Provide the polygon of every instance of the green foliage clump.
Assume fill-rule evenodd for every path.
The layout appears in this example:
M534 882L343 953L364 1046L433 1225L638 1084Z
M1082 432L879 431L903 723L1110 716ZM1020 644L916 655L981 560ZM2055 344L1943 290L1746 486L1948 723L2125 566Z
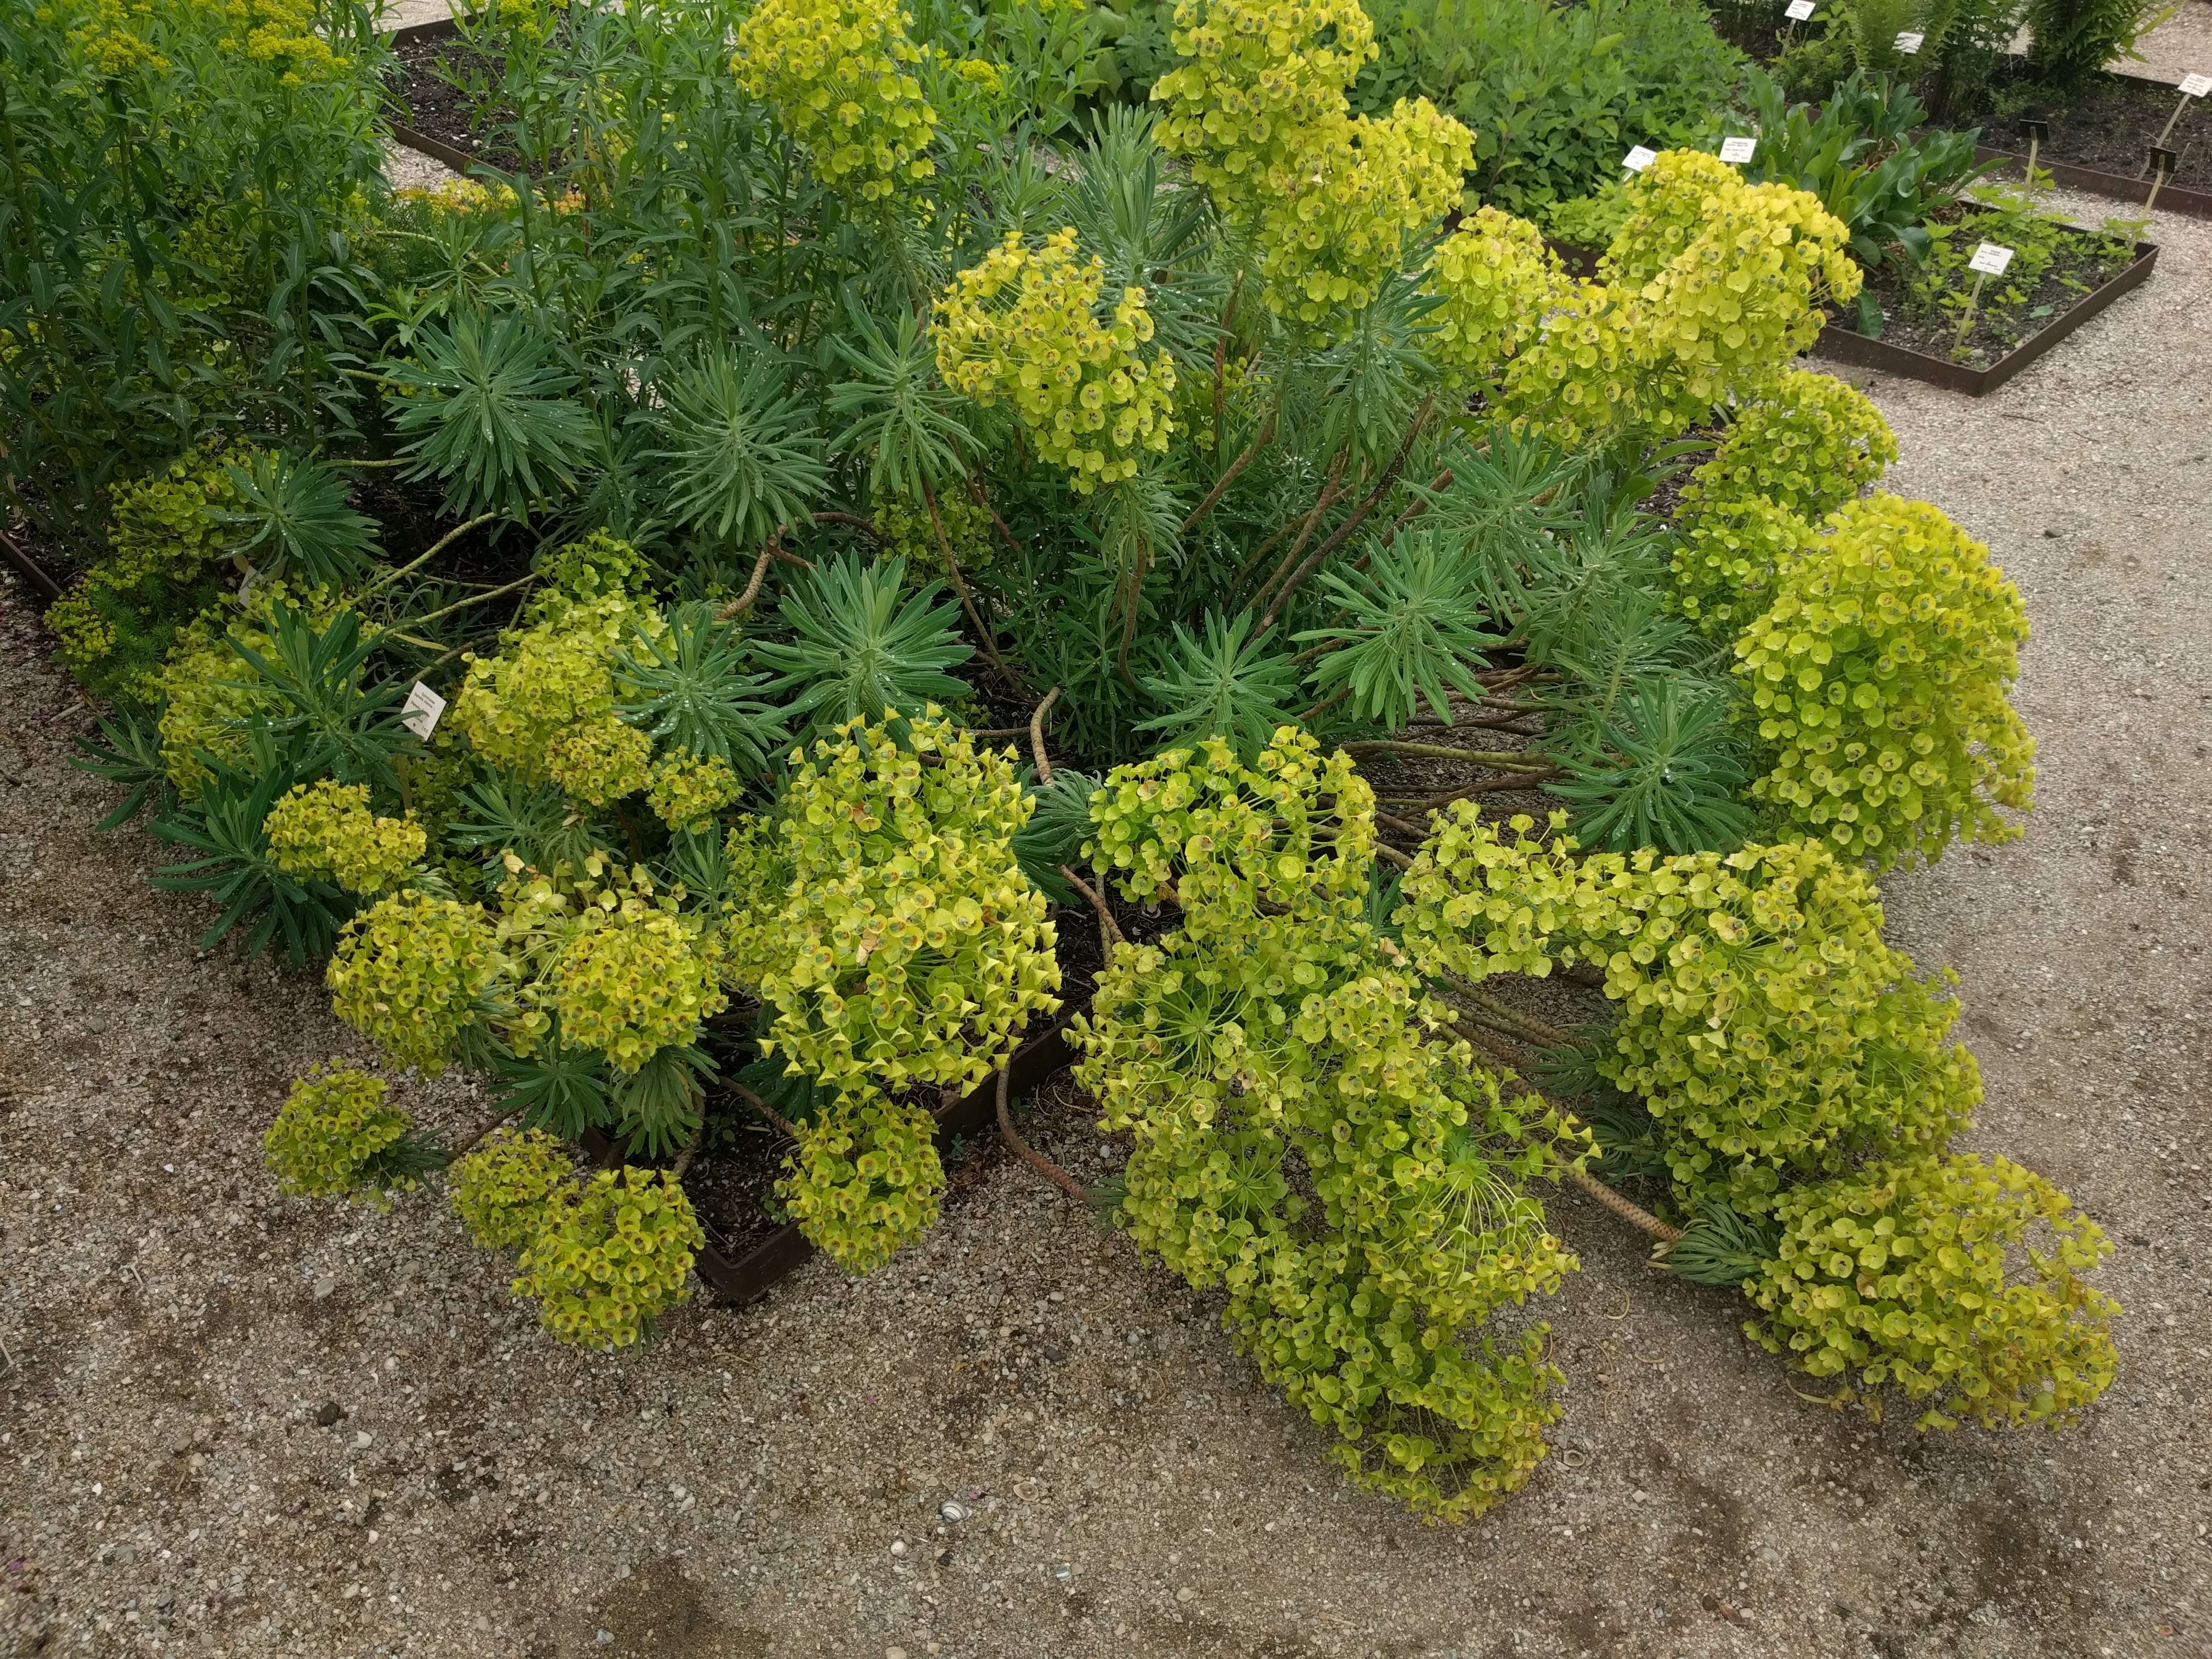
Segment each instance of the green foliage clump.
M1751 793L1794 830L1825 836L1845 856L1871 856L1884 868L1917 856L1933 860L1956 837L1995 843L2020 833L1998 808L2027 809L2032 795L2033 740L2006 699L2028 624L2021 595L1976 543L1934 507L1881 494L1848 503L1830 519L1828 532L1778 574L1772 604L1737 640L1735 672L1746 684L1761 740L1777 746L1772 769L1754 781Z
M2119 1305L2079 1278L2112 1249L2094 1223L2074 1212L2065 1195L2039 1176L2002 1158L1931 1155L1872 1165L1851 1176L1786 1194L1775 1210L1782 1229L1775 1256L1742 1287L1761 1314L1746 1324L1753 1338L1815 1377L1833 1376L1871 1391L1890 1384L1926 1407L1918 1426L1947 1429L1965 1419L1986 1428L2063 1422L2094 1401L2112 1381L2118 1359L2106 1327Z
M1355 1480L1440 1520L1474 1516L1525 1481L1544 1453L1541 1430L1556 1415L1540 1325L1513 1339L1462 1340L1463 1328L1501 1308L1553 1291L1574 1261L1547 1232L1525 1183L1564 1157L1561 1122L1538 1103L1508 1103L1462 1044L1436 1042L1446 1016L1368 919L1373 798L1342 753L1323 758L1314 738L1287 728L1248 767L1220 740L1115 771L1094 796L1092 861L1134 900L1176 894L1185 926L1153 945L1115 944L1090 1012L1073 1022L1080 1079L1100 1101L1103 1128L1134 1135L1119 1217L1138 1243L1194 1285L1226 1289L1225 1322L1270 1382L1339 1437L1331 1455Z
M368 786L324 780L295 787L276 801L264 822L270 860L280 868L294 875L326 878L348 892L366 896L395 887L426 853L428 837L411 815L401 819L380 816L372 811Z
M449 1171L451 1206L477 1244L489 1249L523 1249L541 1234L557 1197L574 1185L574 1168L560 1142L541 1129L498 1130L477 1149L455 1160Z
M817 175L835 189L848 190L866 204L887 201L934 176L928 152L938 119L915 72L924 56L908 34L908 19L896 0L763 0L740 23L733 70L750 92L772 105L784 130L808 150Z
M352 1066L329 1060L298 1079L263 1139L264 1157L289 1196L335 1197L392 1184L412 1186L416 1164L407 1145L410 1121L406 1113L386 1103L387 1085L383 1079Z
M619 1074L635 1075L661 1048L693 1041L699 1022L727 1004L711 962L699 949L696 929L666 911L632 902L610 912L589 906L583 914L593 925L562 952L554 970L554 1004L565 1039L600 1051Z
M450 1064L460 1039L479 1019L481 999L497 973L498 956L494 929L482 906L407 890L389 896L346 924L330 959L325 977L337 1016L375 1041L398 1064L416 1066L434 1076Z
M778 1195L805 1237L850 1274L872 1272L935 1224L946 1182L934 1139L935 1121L923 1108L863 1090L842 1097L800 1127L799 1144L777 1184Z
M696 830L738 799L743 786L727 762L717 756L702 757L679 750L653 765L647 793L647 805L661 821L673 830Z
M671 1172L627 1167L603 1171L578 1190L571 1188L549 1199L540 1228L523 1249L514 1293L540 1300L542 1323L559 1340L580 1346L609 1349L636 1343L653 1319L689 1297L689 1274L705 1234L680 1183Z
M568 786L569 779L600 801L641 788L650 744L617 715L616 655L635 632L658 633L663 626L657 613L618 587L584 599L556 589L533 601L532 619L493 656L464 655L470 666L450 712L454 726L485 759L522 777Z
M2172 15L2170 8L2161 9L2155 0L2029 0L2026 18L2032 38L2027 66L2035 76L2064 90L2077 88L2122 58L2138 56L2135 50L2139 36L2158 20Z
M1033 1015L1055 1012L1060 976L1045 900L1024 875L1012 844L1033 811L1009 751L984 750L933 708L909 724L847 724L793 766L776 817L741 826L729 839L730 888L749 902L730 924L729 971L773 1011L761 1045L790 1070L835 1091L971 1087L998 1068Z
M1898 454L1895 436L1871 399L1833 376L1790 369L1764 396L1740 409L1714 455L1695 471L1685 504L1731 505L1759 501L1816 523L1876 481Z

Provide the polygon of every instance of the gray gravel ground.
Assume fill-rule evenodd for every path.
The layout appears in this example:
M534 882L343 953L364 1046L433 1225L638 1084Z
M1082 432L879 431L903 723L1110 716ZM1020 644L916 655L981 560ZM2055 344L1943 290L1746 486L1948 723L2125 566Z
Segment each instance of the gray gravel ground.
M1990 1096L1978 1135L2067 1186L2120 1244L2104 1279L2124 1304L2122 1378L2087 1425L2066 1434L1917 1436L1813 1404L1738 1334L1738 1304L1650 1273L1638 1240L1572 1193L1554 1207L1584 1267L1551 1309L1567 1386L1556 1455L1522 1495L1464 1529L1428 1528L1335 1483L1317 1434L1257 1383L1196 1298L1002 1159L923 1245L860 1285L816 1261L745 1313L690 1304L645 1351L595 1358L552 1345L429 1194L387 1212L281 1200L258 1163L258 1139L293 1073L349 1042L314 980L192 948L204 911L143 884L159 853L137 834L92 835L107 792L64 766L66 740L89 723L17 593L0 599L0 1651L59 1655L909 1656L1878 1656L1881 1658L2212 1655L2207 1388L2207 882L2212 882L2212 579L2202 529L2211 466L2212 227L2167 220L2156 280L1998 396L1981 402L1885 380L1874 387L1903 441L1897 488L1934 499L1996 548L2036 620L2019 702L2043 741L2041 803L2026 839L1892 884L1895 931L1922 959L1956 963ZM1062 1095L1031 1117L1038 1138L1086 1175L1103 1171L1080 1103ZM482 1106L455 1082L402 1090L426 1121L464 1127Z

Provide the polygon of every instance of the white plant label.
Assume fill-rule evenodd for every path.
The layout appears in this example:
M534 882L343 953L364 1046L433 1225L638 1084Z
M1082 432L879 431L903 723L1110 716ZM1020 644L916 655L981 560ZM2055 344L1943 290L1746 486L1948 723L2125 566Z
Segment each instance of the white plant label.
M1894 39L1894 48L1902 54L1909 56L1917 54L1924 42L1925 36L1922 32L1900 32Z
M1983 241L1968 261L1968 269L1982 275L1996 276L2003 274L2014 257L2013 248Z
M402 723L419 738L427 741L431 736L447 704L447 700L418 681L412 687L403 706Z
M2179 89L2184 95L2201 98L2212 94L2212 75L2193 74L2185 77L2179 83Z
M1639 144L1631 149L1624 158L1623 166L1630 173L1640 173L1657 159L1657 152L1646 146Z
M1806 21L1812 18L1815 10L1815 0L1790 0L1790 3L1785 7L1785 17L1793 21Z
M1753 159L1756 150L1757 140L1750 137L1732 137L1723 139L1720 149L1720 158L1725 162L1735 164L1747 163Z

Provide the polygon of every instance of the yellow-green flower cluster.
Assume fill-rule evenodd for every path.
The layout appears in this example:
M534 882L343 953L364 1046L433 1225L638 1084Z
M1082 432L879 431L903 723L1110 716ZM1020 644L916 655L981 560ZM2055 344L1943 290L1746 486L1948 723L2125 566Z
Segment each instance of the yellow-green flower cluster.
M270 856L277 867L297 877L329 878L348 892L367 896L396 886L427 852L427 834L413 817L383 817L372 811L368 786L323 779L313 784L296 786L274 805L264 822Z
M564 1041L599 1050L619 1073L633 1076L664 1046L692 1041L700 1021L720 1011L727 1000L691 927L665 910L631 905L611 911L586 912L605 918L566 948L553 971L554 997Z
M149 615L161 611L173 589L190 586L226 553L225 528L216 514L239 501L226 465L246 462L251 453L210 443L173 461L163 471L114 487L106 532L107 552L46 615L65 664L80 677L119 669L112 690L148 703L158 696L158 646L142 660L116 661L118 652L127 652Z
M558 1195L574 1188L574 1169L562 1144L541 1129L495 1132L480 1147L456 1160L448 1171L452 1206L476 1243L486 1249L509 1249L525 1247L544 1231L548 1213Z
M509 640L496 657L465 657L470 666L453 708L453 724L486 759L531 780L552 782L593 805L603 804L647 787L651 744L616 714L615 654L636 629L656 633L665 626L656 611L616 587L586 599L557 590L541 599L534 622Z
M544 774L560 788L580 801L601 806L647 788L651 781L652 744L648 736L611 715L580 725L548 743L544 753Z
M232 646L233 640L261 653L274 649L273 616L278 605L294 605L317 628L326 627L343 609L325 588L302 593L281 579L258 583L240 611L227 604L210 610L179 629L156 678L162 707L158 721L164 766L170 781L187 799L196 796L207 775L205 756L235 763L246 753L248 722L279 713L282 702Z
M1670 558L1670 603L1715 641L1730 641L1771 603L1778 571L1810 547L1815 537L1810 525L1793 513L1753 495L1703 503L1686 521L1686 531Z
M935 1122L927 1109L871 1092L842 1097L801 1127L799 1146L777 1185L777 1194L804 1235L847 1273L857 1275L872 1271L935 1224L946 1182L934 1139Z
M1926 1407L1918 1426L1946 1429L1966 1419L1986 1428L2061 1422L2095 1400L2112 1381L2118 1359L2107 1328L2119 1305L2079 1279L2112 1249L2095 1224L2072 1210L2066 1195L2035 1174L2001 1158L1927 1157L1874 1165L1859 1176L1786 1194L1776 1210L1784 1229L1777 1257L1743 1286L1762 1316L1747 1322L1748 1334L1814 1377L1836 1377L1870 1390L1893 1385Z
M498 957L491 921L481 906L410 890L392 894L347 923L325 970L337 1016L378 1042L394 1060L435 1074L449 1065L459 1038L479 1018L479 1000L498 972Z
M1867 1153L1938 1149L1980 1101L1979 1073L1971 1054L1947 1042L1958 1006L1916 976L1911 961L1881 940L1882 913L1871 879L1814 840L1662 858L1651 849L1576 859L1571 842L1535 842L1525 816L1511 820L1512 840L1502 839L1468 802L1443 817L1405 879L1400 921L1407 953L1424 973L1478 981L1499 972L1547 973L1552 962L1589 961L1604 969L1606 995L1621 1009L1596 1062L1602 1076L1642 1101L1664 1129L1663 1150L1685 1209L1719 1197L1747 1214L1769 1212L1790 1182L1838 1175Z
M972 736L932 708L897 734L854 720L795 763L775 821L741 827L730 839L731 888L749 902L729 926L730 972L773 1012L762 1048L829 1090L862 1095L933 1086L967 1089L988 1077L1012 1050L1033 1014L1055 1012L1060 977L1046 902L1022 872L1012 843L1035 806L1023 788L1010 751L979 750Z
M924 579L920 573L945 569L945 547L948 544L963 570L970 573L988 568L992 558L991 520L986 508L963 495L946 494L937 496L938 520L933 522L927 503L918 506L891 500L878 502L870 515L885 555L903 558L917 582Z
M1189 160L1193 177L1231 210L1247 200L1252 184L1287 161L1304 135L1345 119L1346 94L1364 64L1376 55L1372 24L1358 0L1177 0L1170 41L1184 61L1156 82L1152 97L1167 106L1156 131L1162 149Z
M1811 194L1777 185L1747 185L1735 169L1702 152L1668 151L1626 187L1632 210L1601 263L1597 283L1580 284L1554 304L1538 339L1515 362L1504 402L1510 411L1565 440L1578 442L1639 424L1662 434L1685 430L1729 400L1747 403L1766 393L1791 359L1817 340L1827 305L1849 303L1863 280L1847 252L1849 229Z
M331 1060L313 1069L297 1081L264 1137L264 1158L289 1196L339 1197L380 1182L380 1164L407 1133L410 1122L405 1112L387 1104L385 1080L355 1066Z
M739 26L733 70L749 92L770 104L786 132L806 149L823 181L866 203L885 202L934 175L928 151L938 119L914 70L922 55L908 35L909 19L895 0L761 0Z
M1752 794L1799 832L1825 836L1846 857L1872 856L1883 868L1917 855L1933 860L1954 837L1999 842L2020 833L1998 809L2027 809L2032 797L2033 741L2006 698L2028 624L2021 595L1978 544L1934 507L1881 494L1850 502L1829 518L1827 533L1778 573L1774 602L1736 641L1736 671L1749 692L1760 737L1778 750L1771 769L1753 783Z
M656 816L672 830L696 829L738 799L742 784L726 761L719 757L701 757L686 750L677 750L664 757L652 770L647 801Z
M1099 258L1079 259L1073 228L1063 228L1032 248L1014 231L938 298L933 334L938 369L947 385L988 406L1008 401L1035 441L1043 461L1068 469L1073 489L1084 494L1134 476L1140 450L1164 453L1173 428L1170 410L1176 380L1172 364L1164 352L1142 353L1155 332L1141 288L1126 288L1104 323L1097 316L1104 269Z
M1152 97L1168 106L1157 131L1161 148L1184 159L1230 222L1255 227L1267 306L1304 324L1311 338L1328 339L1346 315L1364 307L1400 263L1407 237L1420 232L1457 201L1472 154L1472 135L1425 100L1401 100L1386 119L1350 115L1345 94L1364 63L1376 55L1371 23L1356 0L1179 0L1171 41L1185 60L1156 83Z
M1484 205L1436 248L1430 259L1425 287L1442 301L1428 317L1436 330L1426 343L1429 354L1462 381L1488 385L1503 378L1506 364L1537 334L1548 304L1567 286L1564 271L1535 225Z
M1695 471L1684 502L1692 507L1760 500L1815 524L1876 481L1898 454L1894 434L1871 400L1838 379L1807 370L1789 370L1763 396L1740 409L1714 455Z
M580 1191L570 1189L550 1199L539 1229L523 1251L513 1291L540 1300L542 1322L557 1339L580 1346L609 1349L636 1343L650 1321L689 1297L688 1276L705 1236L682 1185L668 1172L628 1167L599 1173Z

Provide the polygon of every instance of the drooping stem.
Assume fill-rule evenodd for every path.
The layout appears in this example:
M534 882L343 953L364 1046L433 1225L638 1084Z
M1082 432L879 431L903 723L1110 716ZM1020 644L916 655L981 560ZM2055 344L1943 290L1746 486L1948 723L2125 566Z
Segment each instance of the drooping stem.
M1053 775L1043 739L1043 722L1049 709L1060 695L1060 688L1056 684L1045 695L1033 713L1028 726L1033 760L1040 786L1048 787L1052 785Z
M1186 534L1214 507L1242 473L1272 439L1277 427L1277 409L1271 407L1266 420L1252 441L1222 475L1212 489L1182 524L1181 532Z
M487 512L476 516L443 536L423 553L405 565L397 568L365 586L356 597L356 603L404 577L430 561L465 534L499 517L498 514Z
M971 475L966 475L963 480L972 500L990 519L994 526L1012 550L1018 556L1023 551L1022 545L989 503L977 479Z
M11 535L0 530L0 553L25 581L50 603L62 598L63 590L59 584L40 567L18 544Z
M999 1071L996 1089L997 1122L1002 1137L1017 1155L1080 1203L1089 1205L1088 1194L1077 1180L1054 1162L1032 1149L1013 1127L1009 1104L1009 1069L1002 1066Z
M1401 445L1375 486L1358 508L1308 556L1276 591L1259 624L1262 631L1273 623L1296 589L1333 552L1346 543L1371 514L1394 484L1414 442L1425 427L1433 404L1433 396L1425 401Z
M471 605L494 599L531 585L538 580L536 572L495 589L474 594L423 616L409 618L410 622L417 628Z
M1467 761L1504 769L1532 771L1549 769L1550 763L1524 751L1488 751L1399 739L1375 739L1350 742L1341 745L1345 751L1352 755L1388 754L1425 758Z
M1350 453L1349 441L1334 456L1312 507L1299 524L1296 538L1279 565L1248 602L1248 608L1256 606L1269 596L1285 574L1293 568L1322 514L1340 497L1339 484ZM1247 562L1248 568L1257 563L1263 555L1279 541L1284 531L1279 529Z
M732 1091L749 1106L787 1138L795 1141L800 1138L799 1128L773 1108L760 1096L742 1083L731 1079L728 1084Z
M1102 953L1110 960L1112 945L1127 942L1103 896L1068 865L1063 864L1059 866L1061 874L1091 904L1097 916L1100 928Z
M780 526L777 534L772 535L759 554L747 585L739 596L715 613L717 623L727 623L747 613L757 600L763 584L766 574L779 549L781 530Z
M670 1171L672 1177L680 1182L702 1146L704 1136L705 1124L702 1117L702 1121L678 1157Z
M520 1103L498 1112L483 1123L469 1139L447 1152L447 1160L448 1164L457 1161L480 1144L494 1131L524 1110Z
M947 535L932 489L925 478L921 485L923 495L951 581L971 626L975 629L986 655L1004 681L1018 690L1024 683L1001 659L994 631L988 627L973 599Z

